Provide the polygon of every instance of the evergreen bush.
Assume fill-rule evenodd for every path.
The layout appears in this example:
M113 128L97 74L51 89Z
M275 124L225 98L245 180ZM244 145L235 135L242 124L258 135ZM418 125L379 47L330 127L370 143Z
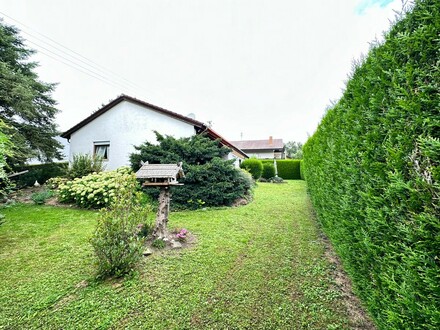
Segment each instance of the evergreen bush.
M258 180L262 175L263 169L263 164L261 160L254 158L248 158L250 159L246 159L241 163L240 167L245 170L249 172L252 176L254 180Z
M250 199L253 185L252 179L241 170L234 167L232 160L222 159L229 153L229 149L219 145L218 141L213 141L202 135L197 135L192 137L176 139L170 136L163 136L156 132L156 136L159 144L155 145L148 142L136 147L137 152L130 155L131 166L134 171L139 170L141 161L147 161L151 164L162 164L183 162L183 167L186 177L178 180L185 185L172 188L172 199L171 208L176 209L196 209L201 207L224 206L232 205L237 200L241 198ZM159 191L155 188L148 188L144 190L156 201Z
M440 265L439 261L440 241L440 184L439 177L440 155L440 49L439 42L440 20L440 0L415 1L415 7L395 24L385 38L385 43L375 45L364 60L358 63L352 74L342 98L326 114L315 133L304 146L304 171L311 197L320 222L333 243L355 285L356 290L380 329L440 329Z
M264 163L263 165L262 178L267 179L271 179L269 178L275 177L275 168L273 164L271 163Z

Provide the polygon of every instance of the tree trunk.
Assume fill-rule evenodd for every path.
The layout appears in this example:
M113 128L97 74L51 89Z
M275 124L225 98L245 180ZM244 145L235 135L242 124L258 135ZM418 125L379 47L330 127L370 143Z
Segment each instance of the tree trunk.
M153 232L153 237L157 239L161 239L168 238L168 232L167 227L169 211L170 199L170 192L169 187L161 187L160 190L159 200L159 204L157 214L155 228Z

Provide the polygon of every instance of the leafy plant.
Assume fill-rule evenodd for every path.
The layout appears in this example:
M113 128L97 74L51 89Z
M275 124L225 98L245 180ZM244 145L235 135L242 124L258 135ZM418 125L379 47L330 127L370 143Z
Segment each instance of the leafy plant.
M40 192L36 192L31 195L31 198L32 200L35 204L40 205L45 204L46 200L54 196L54 195L53 191L47 190Z
M145 206L140 203L140 193L133 195L132 191L136 189L135 182L128 184L120 178L118 182L119 186L125 186L127 189L118 189L113 200L108 208L101 209L98 219L97 227L91 239L91 243L96 257L96 261L98 268L98 277L106 277L113 276L120 277L126 274L133 272L142 256L144 240L143 236L139 234L139 223L151 227L151 224L146 222L150 217L151 208Z
M156 239L152 241L151 246L158 249L164 249L166 246L166 242L162 239Z
M240 167L245 170L249 172L252 176L254 180L258 180L261 176L263 171L263 164L261 160L254 158L248 158L250 159L246 159L241 163Z
M96 155L92 156L89 154L75 154L73 157L73 161L70 168L69 167L68 175L70 179L80 178L89 174L102 172L105 168L102 157Z
M60 185L58 197L59 201L65 203L74 203L80 207L87 208L100 208L108 206L116 199L120 191L130 191L133 195L136 190L137 184L135 176L128 167L122 167L116 170L87 175L81 178L77 178Z

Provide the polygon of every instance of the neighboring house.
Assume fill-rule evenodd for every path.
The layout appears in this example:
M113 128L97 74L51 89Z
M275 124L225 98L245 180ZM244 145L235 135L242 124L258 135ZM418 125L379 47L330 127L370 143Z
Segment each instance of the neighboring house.
M121 95L117 98L77 124L65 132L60 136L70 141L70 150L69 161L72 162L74 154L85 154L98 155L104 158L107 170L112 170L125 165L129 165L129 155L135 151L134 146L140 145L146 141L153 143L157 142L154 131L177 138L187 137L203 133L213 140L218 139L221 144L232 149L227 158L236 160L237 167L242 159L248 158L244 152L223 138L203 123L196 120L125 95Z
M283 139L274 139L270 135L269 139L263 140L255 140L231 141L231 143L244 152L250 157L255 157L259 159L285 159L284 146Z

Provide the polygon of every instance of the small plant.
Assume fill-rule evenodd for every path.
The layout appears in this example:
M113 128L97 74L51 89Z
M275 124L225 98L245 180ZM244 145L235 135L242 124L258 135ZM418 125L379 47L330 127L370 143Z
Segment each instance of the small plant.
M141 258L143 249L144 239L139 233L139 223L146 224L145 226L151 226L151 224L146 222L149 218L150 208L140 204L140 192L134 195L133 192L136 189L135 182L125 189L117 190L117 194L109 207L101 210L98 219L98 223L95 231L91 239L91 243L96 257L98 269L98 277L104 277L113 276L120 277L132 272Z
M45 204L46 200L52 197L53 197L54 193L52 191L48 190L40 192L37 192L32 194L31 197L32 200L35 204L40 205Z
M182 229L175 235L177 240L180 242L186 242L187 238L188 231L184 228Z
M88 154L77 154L73 156L73 161L68 173L69 178L73 179L76 178L80 178L89 174L102 172L104 169L103 158L98 156L92 156Z
M164 249L166 246L166 242L164 240L160 239L156 239L152 242L151 246L158 249Z

